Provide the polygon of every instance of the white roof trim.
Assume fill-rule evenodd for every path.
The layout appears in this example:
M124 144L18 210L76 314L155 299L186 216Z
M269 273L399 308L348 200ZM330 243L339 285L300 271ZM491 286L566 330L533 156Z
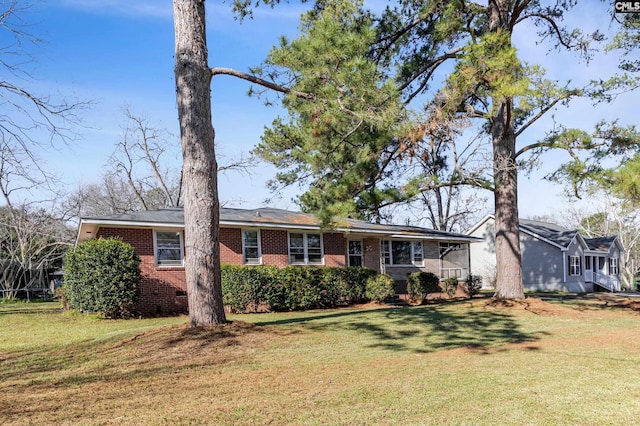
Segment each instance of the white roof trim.
M487 214L486 216L481 219L478 223L468 230L467 230L466 234L470 234L474 232L485 223L490 219L494 219L495 221L495 218L493 214Z
M98 225L98 227L105 226L112 226L139 227L143 227L147 228L149 227L178 228L184 228L183 224L170 223L162 222L153 222L131 221L107 220L99 220L87 219L89 220L82 219L80 226L83 224L89 224Z

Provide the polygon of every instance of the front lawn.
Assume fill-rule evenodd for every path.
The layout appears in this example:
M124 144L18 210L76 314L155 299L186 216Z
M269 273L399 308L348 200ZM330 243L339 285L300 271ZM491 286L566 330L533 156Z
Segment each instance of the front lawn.
M17 310L0 303L0 418L4 424L318 424L634 424L640 416L640 381L636 380L640 355L640 316L631 304L576 299L547 302L535 298L511 307L480 300L401 308L366 306L339 310L229 316L233 324L202 330L189 330L186 317L136 320L101 320L90 316L62 314L54 304L31 312L29 303Z

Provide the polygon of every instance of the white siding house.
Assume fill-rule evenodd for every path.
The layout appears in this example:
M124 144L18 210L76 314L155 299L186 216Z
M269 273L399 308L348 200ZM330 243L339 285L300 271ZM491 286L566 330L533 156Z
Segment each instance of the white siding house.
M597 290L620 291L620 275L619 258L623 249L616 237L585 239L578 231L566 229L555 224L525 219L520 219L520 246L522 254L522 264L523 282L525 290L578 292L592 292ZM495 232L493 215L488 215L467 232L471 236L482 238L483 242L470 245L472 273L483 276L483 287L490 288L495 287L496 266L495 255Z

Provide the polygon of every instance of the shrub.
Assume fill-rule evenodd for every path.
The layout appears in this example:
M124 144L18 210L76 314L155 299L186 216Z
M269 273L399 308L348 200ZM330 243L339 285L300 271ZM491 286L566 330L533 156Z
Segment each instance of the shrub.
M222 279L223 301L224 305L228 306L233 312L258 311L266 302L265 293L264 289L269 287L271 278L275 267L271 266L242 266L222 265L221 270Z
M64 293L70 308L84 312L102 313L106 318L122 317L131 315L138 293L141 276L139 267L140 261L132 246L119 240L111 238L107 239L90 240L79 245L67 253L65 265Z
M366 284L366 298L377 303L382 303L386 299L393 296L395 294L394 279L384 273L379 275L373 276L368 278Z
M377 273L370 268L358 268L302 267L291 266L280 269L274 266L255 266L222 265L222 287L224 304L236 312L255 311L259 309L267 309L275 311L283 311L318 308L325 308L350 304L361 301L365 297L366 279Z
M458 285L458 278L456 277L449 277L442 282L442 288L445 293L450 297L452 297L455 295Z
M439 282L438 276L430 272L414 272L407 275L407 292L410 300L414 302L420 302L424 301L429 293L437 293L442 291Z
M363 302L366 298L366 283L369 278L378 274L375 270L365 267L346 267L344 268L329 268L338 272L341 277L342 285L344 286L341 303L348 305Z
M469 275L465 281L465 289L469 296L469 297L473 297L475 295L479 293L482 286L482 276L478 275Z

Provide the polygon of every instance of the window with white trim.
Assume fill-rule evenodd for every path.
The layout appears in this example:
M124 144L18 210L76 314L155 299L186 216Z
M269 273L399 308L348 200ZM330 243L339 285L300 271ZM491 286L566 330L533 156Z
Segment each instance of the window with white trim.
M422 266L423 262L423 249L421 241L399 240L383 240L381 243L381 258L383 259L383 263L388 265L405 266L413 265Z
M417 264L422 264L423 260L423 250L422 241L414 241L413 244L413 262Z
M382 240L381 243L381 257L384 265L389 265L391 264L391 260L390 243L388 240Z
M321 234L301 233L289 233L289 264L322 264L323 260L323 251Z
M154 231L154 242L155 264L158 266L183 266L184 254L182 233L173 231Z
M618 259L616 258L610 258L609 261L609 275L618 275L619 273L619 266Z
M361 240L349 240L348 243L348 265L351 266L358 267L363 266L363 246Z
M581 275L581 257L579 256L569 256L569 276L577 276Z
M259 230L243 230L242 233L243 237L242 241L243 247L243 264L261 264L260 236Z

